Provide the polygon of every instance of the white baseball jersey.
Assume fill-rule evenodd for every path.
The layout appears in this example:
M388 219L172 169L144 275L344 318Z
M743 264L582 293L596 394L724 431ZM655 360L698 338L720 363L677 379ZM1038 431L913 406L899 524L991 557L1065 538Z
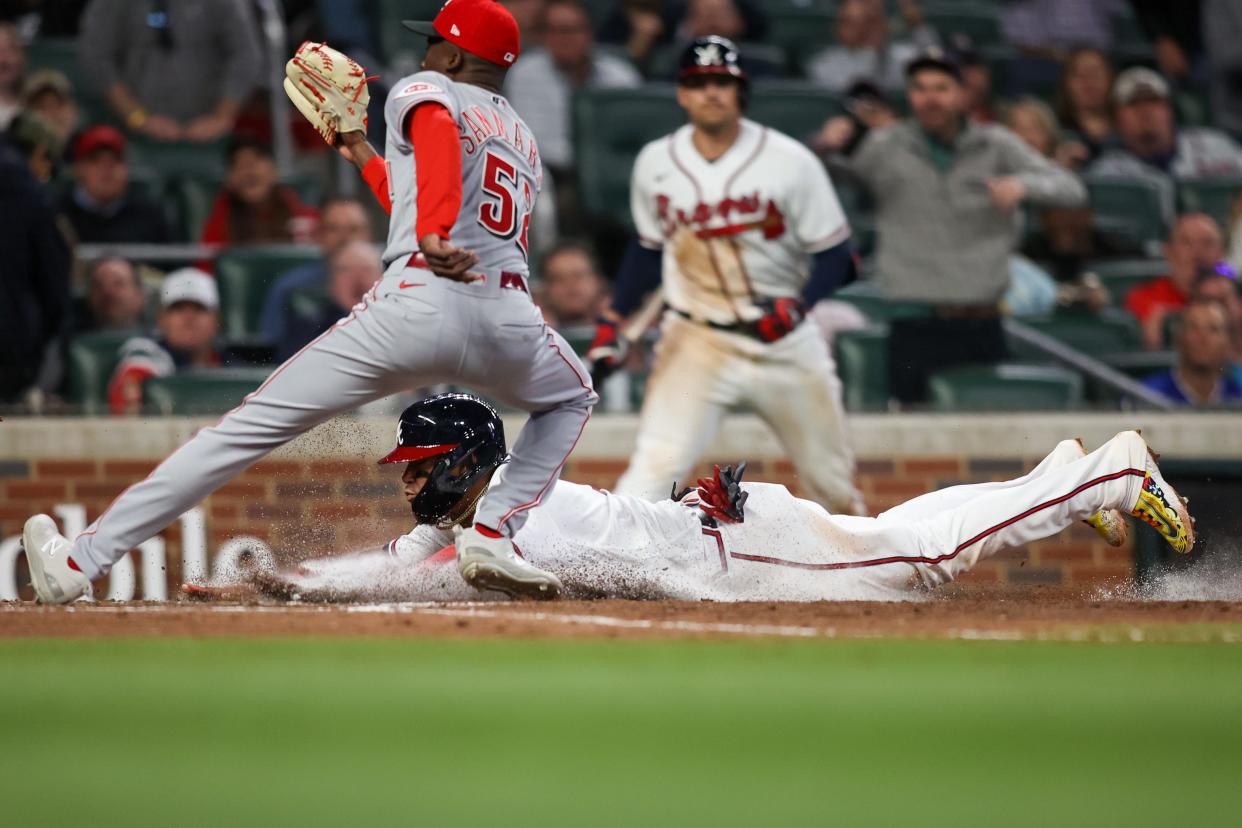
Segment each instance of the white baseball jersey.
M832 515L817 504L794 497L784 486L747 482L744 523L704 526L694 492L682 501L648 502L561 480L515 536L515 544L529 561L559 575L572 593L695 599L786 600L880 599L909 598L911 588L946 583L1000 550L1048 537L1102 509L1132 510L1146 475L1147 448L1139 434L1125 431L1087 456L1078 441L1064 440L1032 472L1015 480L956 486L922 495L875 518ZM301 586L349 593L415 573L423 577L407 580L396 594L411 599L468 598L449 555L427 567L424 562L453 541L450 532L419 526L381 553L312 562L293 581Z
M796 297L809 278L809 255L837 245L848 238L851 231L823 164L804 145L779 132L744 119L736 143L713 163L705 160L692 143L693 126L688 125L645 146L635 162L631 187L631 209L640 243L651 249L663 248L663 285L669 306L698 319L724 324L757 320L762 314L755 304L757 298Z
M474 85L458 83L437 72L418 72L399 81L390 92L385 105L388 176L392 208L387 247L383 258L386 266L419 250L414 228L417 214L417 173L414 153L405 131L405 121L416 105L431 102L443 105L458 124L462 166L462 206L451 232L452 244L477 253L481 272L528 274L528 233L532 210L542 182L542 164L533 134L503 96Z

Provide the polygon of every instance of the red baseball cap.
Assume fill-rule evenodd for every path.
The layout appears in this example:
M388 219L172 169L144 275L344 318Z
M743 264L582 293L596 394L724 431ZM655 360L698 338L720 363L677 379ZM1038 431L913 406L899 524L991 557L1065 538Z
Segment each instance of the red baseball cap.
M520 37L517 23L508 9L495 0L447 0L433 21L402 20L402 24L408 29L428 37L439 37L458 46L468 52L496 64L507 67L515 62L520 53Z
M85 157L99 150L104 149L115 152L118 156L124 157L126 148L126 139L120 131L108 125L101 124L89 127L80 133L73 144L72 155L75 160Z

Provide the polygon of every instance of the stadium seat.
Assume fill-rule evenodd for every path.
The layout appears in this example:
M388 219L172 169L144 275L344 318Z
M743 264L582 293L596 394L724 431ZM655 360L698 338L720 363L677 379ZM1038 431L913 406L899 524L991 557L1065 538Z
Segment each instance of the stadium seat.
M166 199L175 217L175 227L180 239L184 241L197 241L200 237L205 223L210 214L214 200L220 188L222 179L216 176L176 175L167 180L165 186Z
M215 272L221 300L221 328L225 337L240 338L257 335L258 321L268 292L280 275L295 267L320 261L321 255L317 248L288 245L263 245L226 249L215 261Z
M990 366L969 366L938 372L928 379L932 406L940 411L988 411L1065 410L1080 407L1083 396L1083 380L1078 374L1057 367L1013 364L1001 364Z
M898 318L902 318L926 313L926 306L915 303L897 302L891 301L881 296L878 286L873 280L862 279L836 292L833 298L853 305L868 318L876 322L885 322Z
M797 66L804 68L809 58L833 40L835 10L830 7L813 7L805 8L791 5L785 8L768 11L769 26L766 40L782 47Z
M1114 233L1140 242L1163 241L1167 231L1162 189L1157 182L1142 179L1103 177L1096 176L1084 179L1089 192L1091 209L1096 225L1101 231Z
M1182 180L1178 182L1179 199L1183 212L1203 212L1213 217L1227 235L1230 230L1234 204L1242 190L1242 178L1227 176L1208 178Z
M812 84L793 81L761 81L754 84L747 117L778 130L803 142L816 134L827 120L844 112L838 97Z
M1177 361L1176 351L1132 351L1130 352L1104 355L1104 361L1110 366L1134 379L1141 380L1154 374L1169 370L1175 366Z
M401 19L433 19L443 4L443 0L376 0L376 23L375 27L379 40L380 57L388 68L398 63L416 66L421 57L426 41L401 25Z
M1167 273L1167 263L1162 259L1125 259L1120 260L1092 262L1085 266L1085 270L1096 274L1111 295L1113 306L1122 306L1129 291L1139 284Z
M237 406L246 395L256 390L271 373L271 368L217 368L206 370L185 372L167 377L149 379L143 386L144 408L150 413L163 416L174 415L201 415L222 414Z
M629 182L635 157L645 144L676 129L684 123L684 114L676 102L674 89L668 84L650 84L634 89L599 89L580 92L574 99L575 148L581 198L588 214L609 216L627 226L631 224L629 201Z
M166 180L176 176L196 176L222 179L225 174L227 139L205 143L171 143L159 142L139 137L130 138L130 154L132 166L154 172Z
M1094 356L1138 350L1142 347L1136 320L1127 313L1116 309L1106 309L1098 314L1083 312L1067 312L1040 318L1022 318L1022 323L1088 355ZM1011 342L1011 348L1024 357L1031 356L1043 358L1044 354L1020 343Z
M84 124L105 122L119 125L119 120L107 102L102 89L86 74L78 55L79 47L77 38L35 38L26 48L27 75L41 69L55 70L65 75L72 84L74 97L81 109Z
M127 331L108 331L84 334L74 337L68 346L66 355L68 392L69 400L82 408L82 414L92 415L106 412L108 384L116 365L120 346L133 337L143 335L143 331L131 330Z
M888 333L887 327L878 325L860 330L841 331L834 335L833 345L838 371L843 387L843 400L846 408L852 411L881 410L887 407L890 397L887 347Z

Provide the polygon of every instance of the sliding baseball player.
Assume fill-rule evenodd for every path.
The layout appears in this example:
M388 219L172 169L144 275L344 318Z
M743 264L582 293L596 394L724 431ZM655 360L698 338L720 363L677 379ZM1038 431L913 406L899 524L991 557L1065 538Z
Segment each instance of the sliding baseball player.
M328 142L354 161L391 215L384 274L352 312L278 368L242 404L173 453L149 477L129 488L72 543L60 535L47 515L33 516L25 526L23 544L39 600L64 604L90 592L91 580L105 574L120 558L267 453L339 413L405 389L449 382L472 386L532 414L507 463L479 503L472 525L456 542L460 575L471 585L542 598L556 597L559 581L515 554L511 539L552 487L597 401L587 373L563 338L545 324L528 291L527 228L542 176L539 151L531 131L500 93L506 72L519 53L518 27L510 13L494 0L452 0L432 22L405 21L407 27L429 38L422 71L395 83L386 103L386 158L379 158L365 141L366 72L346 56L315 42L304 44L286 67L286 92Z
M609 316L601 321L589 357L597 384L622 361L625 343L619 328L661 284L668 310L662 323L653 372L647 384L635 450L617 492L654 500L666 495L674 481L683 480L713 438L726 411L753 409L777 434L810 495L837 514L865 514L864 505L852 483L854 468L835 365L821 333L806 317L809 307L855 277L849 226L824 167L812 153L794 139L742 117L750 86L733 43L714 35L694 41L681 58L677 95L690 124L646 146L638 156L632 175L631 205L637 236L623 260Z
M998 551L1051 536L1079 520L1088 520L1115 546L1125 541L1127 525L1120 513L1134 514L1150 524L1179 552L1191 551L1195 528L1181 497L1162 477L1153 455L1138 432L1128 430L1088 455L1079 440L1063 440L1031 473L1011 481L956 486L920 496L874 518L830 514L818 504L793 497L782 485L742 482L742 468L721 470L672 497L655 503L560 480L514 538L522 557L557 575L575 596L816 600L909 597L912 590L947 583ZM469 524L492 476L506 459L503 425L491 406L464 394L448 394L414 403L401 415L397 445L380 463L406 462L402 480L417 526L379 551L311 562L290 573L259 578L267 593L306 600L449 600L469 597L451 574L453 530ZM227 597L237 593L187 586L190 595Z

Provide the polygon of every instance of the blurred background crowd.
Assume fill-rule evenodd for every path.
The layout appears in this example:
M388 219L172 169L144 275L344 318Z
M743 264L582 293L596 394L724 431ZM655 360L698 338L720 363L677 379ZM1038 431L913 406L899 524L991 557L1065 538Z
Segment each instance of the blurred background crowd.
M631 162L640 147L684 122L670 85L679 51L695 37L718 33L738 42L754 86L749 116L804 141L824 158L850 219L866 277L819 305L812 316L833 344L849 409L1106 408L1137 404L1127 377L1174 405L1211 407L1242 399L1242 197L1242 1L1220 0L504 0L523 28L523 54L509 73L506 94L537 135L548 175L530 236L536 298L549 322L585 350L631 229L627 193ZM252 389L262 376L346 313L379 276L386 219L358 179L289 106L279 86L285 60L302 40L327 40L380 76L372 85L371 142L383 147L382 105L389 86L418 67L420 41L398 26L400 18L435 16L438 0L0 0L0 409L52 413L190 413ZM898 141L870 160L857 151L862 133L905 126L931 133L944 118L1005 126L1061 173L1041 194L1032 182L972 177L972 164L997 147L963 138L933 157L939 171L919 204L886 197L882 179L908 163ZM936 320L940 340L980 336L975 309L985 304L1013 322L974 365L907 390L891 363ZM941 110L912 110L905 94L905 64L930 48L942 49L962 88ZM641 399L645 363L639 356L605 394L605 410L631 410Z

